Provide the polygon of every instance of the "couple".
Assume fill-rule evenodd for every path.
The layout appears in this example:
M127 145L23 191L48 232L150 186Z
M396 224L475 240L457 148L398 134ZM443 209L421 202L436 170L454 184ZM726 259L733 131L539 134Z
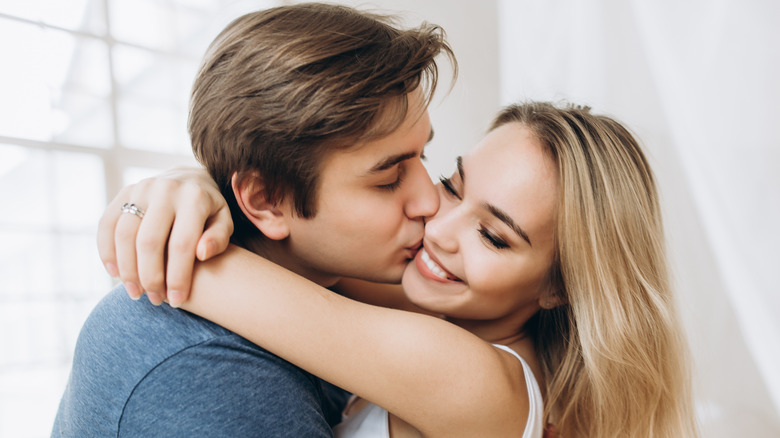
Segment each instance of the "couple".
M336 6L306 4L248 14L229 25L211 45L193 88L190 128L194 151L215 181L157 179L126 188L114 200L101 223L99 246L107 269L125 282L98 304L82 330L53 435L369 437L542 436L542 424L553 423L561 436L688 436L694 433L683 341L666 275L660 214L652 174L636 141L619 123L581 108L532 103L505 108L477 147L457 160L457 171L434 187L420 161L432 132L426 108L436 83L436 54L452 54L437 27L400 31L379 17ZM344 408L345 391L355 395ZM190 268L195 255L206 261Z

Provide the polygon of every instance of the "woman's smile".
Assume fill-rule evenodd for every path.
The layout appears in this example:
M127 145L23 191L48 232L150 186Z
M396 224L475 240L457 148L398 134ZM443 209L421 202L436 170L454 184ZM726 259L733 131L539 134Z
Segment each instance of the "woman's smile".
M417 255L415 261L417 268L424 277L440 282L449 283L462 282L459 278L452 274L433 259L424 246Z

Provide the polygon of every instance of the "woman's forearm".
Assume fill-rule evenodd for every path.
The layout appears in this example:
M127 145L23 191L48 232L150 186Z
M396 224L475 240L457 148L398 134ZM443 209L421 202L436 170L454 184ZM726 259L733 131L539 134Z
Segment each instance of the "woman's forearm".
M387 284L370 282L351 278L343 278L334 286L331 289L344 296L361 302L384 307L426 314L436 316L434 313L426 311L413 304L406 296L400 284Z
M446 406L453 396L461 396L473 388L475 378L484 374L485 369L496 365L483 363L485 358L496 358L489 346L471 334L447 322L428 316L367 305L338 295L241 248L231 246L225 254L196 267L190 300L183 304L182 308L211 320L263 347L307 371L385 407L410 422L423 413L431 414L439 406Z

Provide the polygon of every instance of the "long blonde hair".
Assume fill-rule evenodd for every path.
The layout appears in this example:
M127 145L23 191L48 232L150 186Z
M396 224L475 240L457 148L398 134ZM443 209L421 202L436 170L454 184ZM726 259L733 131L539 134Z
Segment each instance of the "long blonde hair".
M694 417L687 346L677 314L667 271L661 213L653 174L637 141L621 124L608 117L591 114L588 108L536 102L508 107L497 116L492 128L518 121L533 131L559 168L560 188L556 230L556 259L550 274L552 294L557 294L566 303L551 310L542 310L529 323L544 372L547 386L545 420L555 425L560 437L685 437L697 435Z

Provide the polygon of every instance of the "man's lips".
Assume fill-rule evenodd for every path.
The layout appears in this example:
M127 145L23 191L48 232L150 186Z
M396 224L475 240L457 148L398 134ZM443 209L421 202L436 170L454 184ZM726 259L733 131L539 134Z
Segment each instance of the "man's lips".
M457 277L442 267L442 265L423 247L418 253L415 259L415 263L418 270L424 277L438 282L447 283L461 282L461 280Z
M410 246L404 247L407 252L408 256L407 258L410 260L415 258L418 253L418 252L422 247L422 239L421 239L414 244Z

